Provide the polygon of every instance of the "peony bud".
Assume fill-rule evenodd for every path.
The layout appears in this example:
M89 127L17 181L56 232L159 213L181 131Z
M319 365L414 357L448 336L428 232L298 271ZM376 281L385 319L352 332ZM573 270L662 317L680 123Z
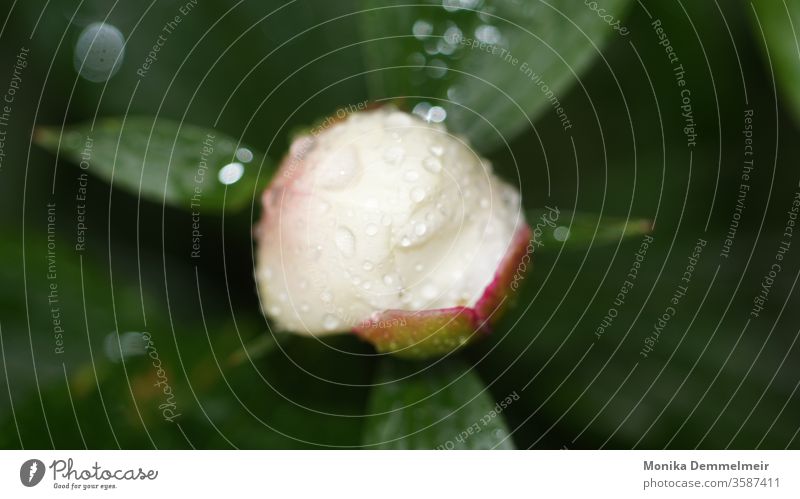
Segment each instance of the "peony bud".
M489 163L481 158L460 138L448 134L442 125L430 123L388 107L349 115L346 119L314 129L314 134L296 139L268 189L263 194L263 217L258 227L257 279L263 311L279 329L314 336L353 331L374 344L379 351L417 357L448 352L485 333L507 301L510 284L525 253L531 233L521 212L519 191L494 176Z

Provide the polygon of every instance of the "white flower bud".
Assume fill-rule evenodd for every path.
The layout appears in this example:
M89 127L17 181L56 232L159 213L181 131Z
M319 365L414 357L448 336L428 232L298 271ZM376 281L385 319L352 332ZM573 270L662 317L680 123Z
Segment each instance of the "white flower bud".
M278 328L302 334L319 335L350 331L388 311L418 311L474 307L494 280L500 264L519 242L519 232L528 229L520 209L519 191L495 177L488 162L476 154L463 139L448 134L442 125L429 123L389 107L355 114L322 128L314 129L315 135L297 138L263 198L264 214L256 233L259 240L257 278L263 310Z

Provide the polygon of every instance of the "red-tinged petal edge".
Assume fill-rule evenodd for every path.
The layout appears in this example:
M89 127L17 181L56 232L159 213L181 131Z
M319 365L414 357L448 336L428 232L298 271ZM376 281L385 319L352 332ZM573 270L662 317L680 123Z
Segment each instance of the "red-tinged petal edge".
M519 228L516 233L511 247L502 260L492 281L474 307L483 327L489 327L497 322L513 300L525 275L532 267L532 257L533 253L529 247L531 242L532 232L527 224Z
M474 307L457 307L419 311L391 310L376 314L353 329L356 334L373 345L380 353L391 353L400 357L418 359L447 354L482 336L489 334L491 325L496 323L508 306L519 287L522 279L532 266L529 244L532 233L528 226L524 225L516 233L511 247L500 263L494 278Z
M354 328L354 332L362 338L373 344L380 353L392 353L401 357L419 359L451 352L467 343L473 335L480 334L475 327L477 320L474 309L466 307L455 307L451 308L419 311L389 310L375 315L370 319Z

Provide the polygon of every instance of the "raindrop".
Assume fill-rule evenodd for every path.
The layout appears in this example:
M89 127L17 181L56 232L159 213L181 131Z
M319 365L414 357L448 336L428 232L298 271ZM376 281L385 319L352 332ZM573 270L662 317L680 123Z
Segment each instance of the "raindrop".
M428 21L420 19L413 24L412 28L412 32L417 39L423 40L430 36L433 32L433 25Z
M415 170L407 170L404 174L404 179L409 182L413 182L417 181L419 177L419 173Z
M347 186L360 174L361 170L358 159L353 149L349 147L331 156L323 165L320 179L320 183L323 187L339 189Z
M425 65L426 61L425 55L419 52L415 52L410 54L407 60L408 64L418 70L421 69Z
M440 59L434 59L427 65L427 74L432 78L440 78L444 77L447 73L448 67L446 63Z
M323 326L326 330L330 331L336 329L339 325L339 319L335 316L331 314L326 314L323 319Z
M422 295L424 299L430 300L434 299L438 295L438 291L436 287L432 284L428 284L423 287L422 291Z
M457 45L462 40L463 34L461 30L455 25L450 25L452 26L448 27L443 36L443 40L450 45Z
M423 101L416 104L412 111L412 113L422 118L427 120L428 112L431 108L431 104Z
M403 247L407 247L411 245L411 241L409 237L405 236L401 239L401 246Z
M415 226L415 234L418 236L423 236L427 231L427 227L424 223L420 223Z
M553 236L557 241L562 242L566 241L569 238L570 232L569 228L565 226L558 226L553 232Z
M378 227L374 224L368 224L365 229L366 234L369 236L374 236L378 231Z
M420 187L415 187L415 188L411 190L410 196L412 200L413 201L418 203L424 200L425 196L425 190Z
M443 154L444 150L443 146L442 146L438 144L434 144L430 146L430 152L436 156L440 156Z
M427 115L426 120L430 122L439 123L443 122L446 118L447 114L443 108L439 106L434 106L429 109Z
M120 68L124 55L124 47L125 41L123 35L115 26L105 23L92 23L83 30L79 36L75 46L73 62L75 68L84 79L94 82L104 82L111 78Z
M347 227L337 227L334 237L335 244L343 256L348 257L354 256L355 248L355 244L356 242L354 234Z
M478 26L475 30L475 37L480 41L489 44L498 44L501 40L501 34L498 28L494 26L487 24L483 24Z
M244 167L241 163L236 162L225 165L218 171L218 180L225 185L230 185L240 180L244 173Z
M425 169L432 173L439 173L442 169L442 165L440 160L434 157L428 157L423 161L423 165ZM433 147L432 150L433 152Z
M248 149L243 147L237 149L235 155L236 159L243 163L249 163L253 158L253 152Z
M405 152L403 148L399 146L393 146L388 148L384 151L383 158L385 161L391 164L396 164L402 161L405 154Z

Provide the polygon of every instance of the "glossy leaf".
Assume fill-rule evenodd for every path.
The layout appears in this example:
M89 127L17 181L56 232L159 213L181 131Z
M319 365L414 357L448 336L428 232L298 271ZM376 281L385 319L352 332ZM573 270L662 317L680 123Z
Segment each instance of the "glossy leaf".
M787 98L796 119L800 120L800 90L796 84L800 78L800 49L798 49L800 24L800 4L791 1L761 0L752 3L754 37L765 45L768 59L767 65L771 65L783 95Z
M502 413L520 397L514 392L496 402L481 380L469 366L455 359L448 359L426 366L415 363L407 363L392 359L386 359L379 370L379 374L371 394L368 413L373 415L366 422L364 445L370 448L395 449L512 449L513 445Z
M651 221L641 218L607 217L600 218L599 214L566 211L555 208L528 210L528 221L534 232L534 240L537 241L535 251L554 251L560 249L563 245L567 248L582 248L615 243L624 238L638 236L649 233L652 229Z
M506 0L489 3L427 0L410 5L402 0L364 0L364 7L370 9L361 18L366 41L365 48L373 97L405 99L410 109L423 102L418 110L425 115L427 106L442 106L447 113L446 122L450 130L466 135L478 149L485 150L497 145L530 127L530 122L543 112L556 113L565 127L569 124L569 110L563 105L569 89L598 54L599 47L613 34L619 35L625 25L617 24L625 12L630 0L608 0L603 2L605 19L583 1L521 2Z
M115 117L98 120L93 126L89 123L70 125L62 129L55 127L38 127L33 138L37 144L74 162L81 168L110 182L117 187L151 202L168 204L184 210L214 213L224 209L235 210L247 205L254 196L256 184L265 185L271 176L272 166L261 154L239 143L233 138L214 130L193 125L148 117Z

